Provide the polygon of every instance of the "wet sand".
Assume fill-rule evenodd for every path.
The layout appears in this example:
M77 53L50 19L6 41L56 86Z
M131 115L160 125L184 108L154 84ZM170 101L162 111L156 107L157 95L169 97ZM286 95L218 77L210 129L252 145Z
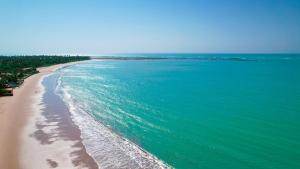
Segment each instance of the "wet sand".
M39 69L40 73L31 76L25 80L21 87L14 90L14 96L10 97L0 97L0 168L15 169L23 168L27 169L54 168L98 168L95 162L86 152L80 138L80 130L72 123L67 109L62 102L53 96L46 97L47 92L42 84L43 78L59 68L75 63L64 64L56 65Z

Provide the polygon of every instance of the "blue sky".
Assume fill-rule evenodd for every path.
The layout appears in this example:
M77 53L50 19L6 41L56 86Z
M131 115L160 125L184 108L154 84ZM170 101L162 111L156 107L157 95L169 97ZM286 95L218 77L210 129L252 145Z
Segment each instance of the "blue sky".
M169 53L185 52L216 53L300 53L300 1L293 0L193 0L86 0L0 0L0 54L90 54L94 55L108 53L146 53L150 52Z

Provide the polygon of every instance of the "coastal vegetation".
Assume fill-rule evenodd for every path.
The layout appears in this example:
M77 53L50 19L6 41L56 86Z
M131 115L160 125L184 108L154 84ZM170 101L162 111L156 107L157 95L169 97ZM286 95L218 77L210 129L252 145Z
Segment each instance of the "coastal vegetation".
M24 79L38 72L37 68L40 67L48 66L58 64L72 62L77 61L81 61L90 59L90 57L84 56L52 56L41 55L37 56L0 56L0 95L4 95L7 91L8 88L13 88L18 86L22 84Z

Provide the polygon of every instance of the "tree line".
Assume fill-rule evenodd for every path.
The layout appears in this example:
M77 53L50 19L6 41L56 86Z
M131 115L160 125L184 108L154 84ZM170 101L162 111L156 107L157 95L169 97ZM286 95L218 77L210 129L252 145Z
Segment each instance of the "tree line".
M48 66L58 64L71 62L78 61L88 60L91 58L87 56L52 56L41 55L37 56L0 56L0 93L2 88L14 87L18 86L22 83L25 78L36 73L38 73L37 68L40 67Z

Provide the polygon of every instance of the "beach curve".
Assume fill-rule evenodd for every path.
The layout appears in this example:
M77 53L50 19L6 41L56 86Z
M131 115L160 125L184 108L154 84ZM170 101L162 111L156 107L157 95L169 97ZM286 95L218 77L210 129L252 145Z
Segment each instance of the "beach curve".
M48 149L42 144L36 140L36 138L32 137L32 132L35 133L38 127L37 122L42 119L41 114L42 106L41 101L44 91L43 87L41 83L43 78L60 68L77 63L79 62L71 62L73 63L60 64L47 67L39 68L39 73L38 73L27 78L22 85L14 90L14 96L10 97L1 97L0 100L0 168L18 169L21 168L54 168L58 167L77 168L98 168L94 161L85 151L84 146L80 142L80 138L76 141L71 141L69 140L56 138L53 145L48 144ZM84 158L89 158L89 164L83 164L78 161L78 156L84 156ZM59 147L60 151L53 151L53 147ZM53 154L50 159L47 154ZM74 151L81 152L76 154L72 153ZM35 156L38 160L32 160ZM48 130L54 131L53 128ZM81 148L83 151L77 150Z

